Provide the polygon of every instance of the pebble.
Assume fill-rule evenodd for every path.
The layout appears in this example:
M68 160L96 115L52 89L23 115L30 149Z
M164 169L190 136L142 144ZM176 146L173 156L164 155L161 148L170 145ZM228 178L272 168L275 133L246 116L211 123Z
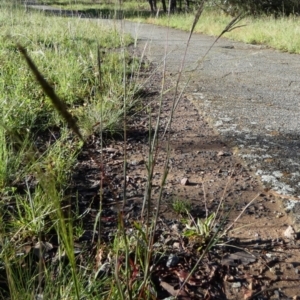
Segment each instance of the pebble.
M136 166L144 164L144 160L134 160L130 162L131 165Z
M295 240L296 236L296 234L292 226L289 225L285 231L284 232L284 236L288 238L289 239Z
M240 288L241 286L241 282L235 282L232 284L232 288Z
M185 186L189 184L189 182L188 178L184 177L186 178L181 179L181 185L184 185Z
M180 249L181 247L179 242L174 242L173 244L173 248L176 249Z
M279 300L280 296L280 292L278 290L274 290L274 294Z
M169 269L169 267L174 267L178 264L179 260L178 256L174 255L175 254L170 254L167 261L166 265Z
M279 212L276 214L276 218L280 218L284 216L285 215L281 212Z
M231 156L231 153L229 152L219 151L217 155L218 156Z

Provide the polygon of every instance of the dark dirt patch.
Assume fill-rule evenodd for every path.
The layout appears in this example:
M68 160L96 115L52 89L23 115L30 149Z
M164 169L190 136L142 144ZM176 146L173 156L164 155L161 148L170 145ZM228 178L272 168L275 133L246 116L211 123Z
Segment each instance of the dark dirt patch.
M183 225L179 222L187 216L177 214L172 208L172 202L177 199L189 202L191 206L191 213L194 218L202 218L216 211L222 201L220 213L224 215L230 211L225 227L231 223L252 199L257 196L257 200L247 208L227 237L220 241L221 246L215 247L203 260L182 292L181 299L280 299L288 299L298 294L297 287L293 287L299 279L297 266L299 242L283 240L283 233L290 221L282 212L274 196L263 189L256 177L249 173L230 148L224 144L199 114L196 108L184 97L178 107L171 128L159 144L153 183L152 206L154 213L156 209L156 201L160 186L166 156L167 134L171 134L171 156L167 181L164 188L156 241L160 245L158 250L164 249L166 254L157 261L154 256L153 261L157 266L153 269L154 282L158 292L158 299L163 299L180 289L181 284L200 256L197 243L182 236ZM99 135L92 137L83 150L74 171L72 193L73 208L80 215L85 215L83 222L86 231L91 233L100 205L100 191L102 190L101 240L107 242L112 241L118 220L118 212L122 211L126 227L130 228L133 221L141 219L141 210L147 179L146 163L148 159L149 119L150 114L154 125L157 116L161 76L156 74L145 88L142 100L144 106L148 105L153 110L149 115L144 112L136 113L129 123L126 144L120 137L107 139L101 151ZM160 135L168 119L172 103L173 95L170 91L164 97ZM124 148L127 156L126 199L124 206ZM171 255L175 255L176 265L167 266L167 261L171 259ZM183 178L188 178L186 186L181 183ZM247 254L254 260L244 259ZM179 231L174 234L174 228ZM92 234L88 236L91 242Z

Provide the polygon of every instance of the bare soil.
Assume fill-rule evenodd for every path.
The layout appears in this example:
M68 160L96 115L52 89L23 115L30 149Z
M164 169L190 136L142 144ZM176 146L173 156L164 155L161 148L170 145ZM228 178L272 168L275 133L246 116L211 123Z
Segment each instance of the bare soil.
M168 134L170 134L170 151L171 155L167 180L163 190L163 195L160 210L160 242L169 244L168 253L175 253L179 260L175 266L167 268L161 263L154 273L161 280L156 283L161 300L172 294L172 289L177 290L183 273L188 273L200 255L191 244L183 239L174 238L171 228L175 223L179 232L183 229L181 221L188 216L176 213L172 207L174 200L186 201L191 204L191 215L195 218L204 218L217 210L221 202L220 214L229 216L224 229L229 226L244 209L243 214L234 225L226 237L227 246L216 247L202 262L194 278L197 283L188 285L180 299L293 299L300 294L298 272L300 264L299 245L297 238L286 239L284 232L292 222L280 205L280 201L271 193L264 189L257 178L244 167L243 163L212 129L185 95L177 107L170 130L162 137L164 129L170 115L174 95L171 90L163 96L163 108L161 122L160 138L155 165L151 211L156 212L156 201L159 191L164 170ZM91 230L100 204L99 188L103 185L103 212L101 220L102 231L102 239L109 241L113 236L112 231L116 227L118 211L122 210L128 226L135 220L141 219L141 210L147 179L147 165L149 149L149 119L151 115L153 129L157 116L161 82L161 76L158 72L144 88L141 107L148 107L148 113L143 110L131 117L128 121L127 140L125 144L122 137L117 135L106 138L103 151L101 150L99 137L93 136L79 158L75 171L73 187L78 195L80 209L79 213L83 213L90 209L85 218L85 230ZM125 207L123 203L124 176L123 170L125 148L127 157L126 192ZM170 231L168 241L162 232ZM245 208L254 199L253 203Z

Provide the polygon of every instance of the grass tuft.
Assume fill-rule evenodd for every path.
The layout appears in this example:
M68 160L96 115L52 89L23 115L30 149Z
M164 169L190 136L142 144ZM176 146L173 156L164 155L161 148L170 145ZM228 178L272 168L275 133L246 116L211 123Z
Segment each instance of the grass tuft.
M190 212L191 208L191 204L185 200L181 199L175 199L172 203L172 207L174 211L178 214L186 214Z

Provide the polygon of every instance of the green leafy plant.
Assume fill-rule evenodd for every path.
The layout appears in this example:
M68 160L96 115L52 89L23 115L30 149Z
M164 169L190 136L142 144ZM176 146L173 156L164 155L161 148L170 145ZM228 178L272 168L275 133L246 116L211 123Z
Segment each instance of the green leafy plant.
M215 213L213 213L203 220L199 218L197 218L196 222L191 216L189 222L189 223L184 226L186 226L183 232L183 235L189 238L193 239L201 244L201 247L207 243L213 235L214 233L214 222L216 217Z

